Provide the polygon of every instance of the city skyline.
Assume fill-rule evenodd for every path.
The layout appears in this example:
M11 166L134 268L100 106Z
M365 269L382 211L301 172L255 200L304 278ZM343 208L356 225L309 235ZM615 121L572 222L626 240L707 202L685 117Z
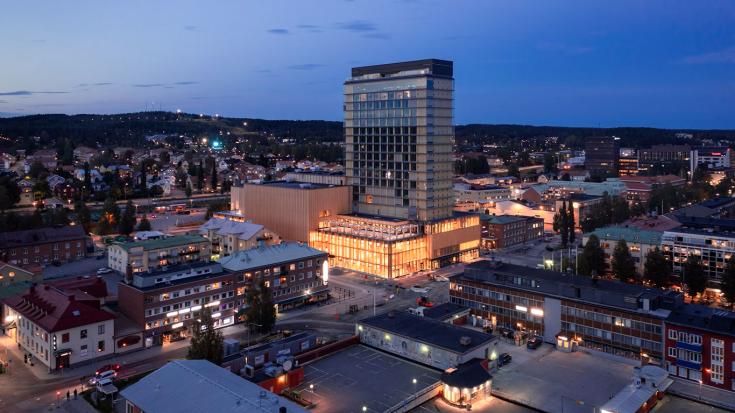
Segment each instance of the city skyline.
M114 113L158 109L254 118L341 120L342 92L338 85L347 79L350 67L433 57L455 61L455 123L507 123L570 126L638 126L717 129L735 128L735 106L732 77L735 72L735 31L729 23L735 15L735 5L714 1L703 5L678 2L624 2L602 7L572 1L552 4L518 3L488 3L413 1L387 2L380 8L371 3L338 1L324 4L286 3L277 6L228 2L213 9L193 3L120 5L78 4L71 9L52 4L31 10L18 4L9 5L1 19L0 36L15 40L5 47L6 56L13 56L0 81L0 116L42 113ZM276 15L272 10L289 10Z

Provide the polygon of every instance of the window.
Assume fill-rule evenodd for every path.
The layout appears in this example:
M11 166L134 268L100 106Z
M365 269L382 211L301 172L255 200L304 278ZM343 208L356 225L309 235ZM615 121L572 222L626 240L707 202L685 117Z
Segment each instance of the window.
M298 264L298 268L301 269L305 268L304 267L304 262L299 262Z
M87 331L88 330L84 329L80 331L80 339L84 339L87 338Z
M70 333L63 333L62 336L62 343L66 343L69 342L70 337Z
M677 349L674 347L668 347L668 356L673 357L677 357Z
M689 334L689 342L690 344L701 345L702 343L702 337L701 335Z
M677 338L677 331L675 330L669 329L668 332L668 338L674 340L678 339Z
M100 352L104 352L105 350L105 341L103 340L99 340L101 341L98 341L97 351Z
M102 324L98 326L98 335L101 335L105 333L105 326L106 325Z

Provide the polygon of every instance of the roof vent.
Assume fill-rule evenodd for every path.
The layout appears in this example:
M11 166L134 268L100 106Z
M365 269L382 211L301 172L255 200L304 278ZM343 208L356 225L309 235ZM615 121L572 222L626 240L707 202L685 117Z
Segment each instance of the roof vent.
M461 345L466 346L470 345L472 341L470 337L468 336L462 336L459 341Z

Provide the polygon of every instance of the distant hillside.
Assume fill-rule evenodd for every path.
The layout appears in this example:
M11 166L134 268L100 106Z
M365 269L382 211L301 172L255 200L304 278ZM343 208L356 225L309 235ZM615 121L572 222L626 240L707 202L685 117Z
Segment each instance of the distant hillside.
M293 138L298 142L311 141L341 141L343 137L342 123L333 121L307 121L201 117L195 114L181 114L166 112L142 112L136 113L109 115L63 115L55 114L0 118L0 135L11 139L0 141L0 147L25 147L32 144L29 139L17 139L36 136L40 137L39 146L54 145L58 139L71 138L75 145L101 146L143 146L145 136L155 134L183 134L195 137L229 132L234 136L255 135L269 135ZM647 128L591 128L546 126L469 124L456 126L456 141L475 144L501 142L518 138L533 138L556 136L567 139L571 136L577 137L567 141L579 143L586 136L614 135L622 138L622 146L643 147L658 143L670 143L686 141L680 138L675 138L675 134L681 132L693 134L695 142L704 139L735 139L735 130L674 130Z

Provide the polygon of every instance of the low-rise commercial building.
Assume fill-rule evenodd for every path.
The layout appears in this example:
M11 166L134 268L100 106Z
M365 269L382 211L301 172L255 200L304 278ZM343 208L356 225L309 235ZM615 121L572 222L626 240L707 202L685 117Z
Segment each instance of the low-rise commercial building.
M107 250L108 254L108 267L122 274L131 274L150 271L165 270L168 266L196 262L208 262L211 257L211 243L207 238L197 235L181 235L164 238L120 243L110 245Z
M726 390L735 391L735 313L728 311L700 305L685 305L674 310L665 321L666 334L665 332L666 367L670 375Z
M491 202L511 199L511 189L507 187L503 187L494 185L478 185L466 183L454 183L453 188L455 198L455 202Z
M129 413L159 413L202 412L264 413L307 413L307 410L285 398L265 390L260 386L206 360L174 360L121 391L121 395L125 400L125 411Z
M487 249L498 249L521 244L542 238L544 234L544 220L541 218L530 216L498 215L489 215L481 214L482 236L482 248Z
M68 292L49 285L34 285L26 292L3 299L4 308L3 319L10 324L6 326L6 334L10 335L24 350L31 354L50 370L62 369L87 361L108 356L114 352L114 315L100 308L100 303L98 299L80 291Z
M676 175L662 175L658 176L621 176L620 180L626 184L626 191L625 198L631 203L647 203L650 199L652 191L656 188L668 185L675 187L681 187L685 185L686 180Z
M727 147L698 147L691 150L690 161L690 170L693 171L700 167L707 169L729 169L731 166L731 150Z
M16 231L11 231L0 233L0 260L16 265L48 264L55 263L64 263L84 258L86 254L88 237L81 225L69 225L62 227L53 227Z
M386 351L435 368L444 369L453 368L477 358L487 360L493 360L498 356L494 353L494 346L497 342L497 338L492 335L461 327L448 323L399 311L391 311L386 313L361 320L356 324L356 333L359 337L361 343Z
M450 302L471 308L470 322L476 325L495 329L499 327L542 335L547 342L554 343L560 348L569 350L575 346L583 346L610 353L635 358L648 358L652 360L663 360L663 321L674 307L683 300L681 294L612 281L572 275L485 260L466 265L464 273L450 278Z
M212 257L215 260L241 250L251 249L260 245L270 245L279 244L281 240L279 236L262 225L249 222L241 222L223 218L213 217L200 227L199 234L210 240Z
M584 234L582 243L586 244L589 239L590 235L594 234L600 241L600 244L605 253L605 260L607 268L611 268L611 262L614 250L620 240L625 240L632 257L635 263L636 270L639 274L643 274L646 257L650 251L660 246L663 233L660 231L643 230L639 228L633 227L612 226L608 227L599 228L592 232Z

